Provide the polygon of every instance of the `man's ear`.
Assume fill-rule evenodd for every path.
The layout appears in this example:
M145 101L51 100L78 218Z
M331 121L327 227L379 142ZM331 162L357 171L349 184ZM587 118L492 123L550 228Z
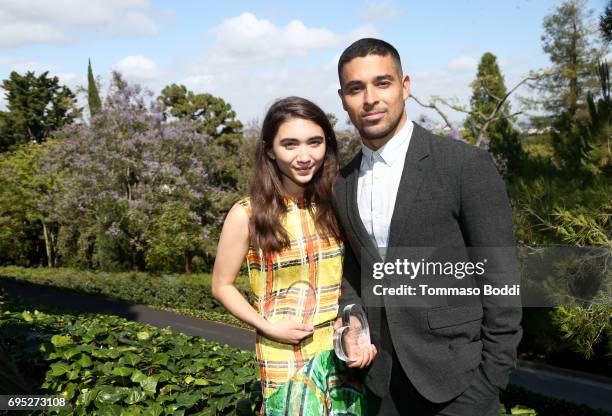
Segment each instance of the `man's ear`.
M337 90L339 96L341 100L342 104L344 110L347 111L346 105L345 104L344 97L342 93L342 89L341 88Z
M404 75L402 79L402 84L403 96L404 100L408 99L408 98L410 95L410 78L408 75Z

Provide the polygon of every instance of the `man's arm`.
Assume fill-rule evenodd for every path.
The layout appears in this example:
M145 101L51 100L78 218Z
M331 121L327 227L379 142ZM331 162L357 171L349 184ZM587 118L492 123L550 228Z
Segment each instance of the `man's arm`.
M343 273L341 287L341 295L339 301L338 317L340 317L345 306L352 304L358 304L364 306L361 297L361 273L360 266L356 259L355 255L348 242L346 242L343 263Z
M519 284L519 271L516 253L511 210L504 183L487 152L479 150L464 163L461 173L461 203L460 222L466 246L479 256L487 258L484 275L478 277L480 285L489 284L499 287L508 284ZM483 296L483 318L481 332L483 347L482 368L490 382L500 388L505 388L508 382L510 371L515 365L517 357L516 353L522 334L520 324L522 311L519 300L515 298L513 303L509 297Z

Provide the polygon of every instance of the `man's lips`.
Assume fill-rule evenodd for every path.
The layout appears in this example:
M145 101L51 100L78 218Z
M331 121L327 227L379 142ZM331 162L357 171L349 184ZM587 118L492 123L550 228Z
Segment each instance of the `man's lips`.
M383 118L385 113L384 111L378 111L376 112L369 112L362 115L362 118L367 121L377 121Z

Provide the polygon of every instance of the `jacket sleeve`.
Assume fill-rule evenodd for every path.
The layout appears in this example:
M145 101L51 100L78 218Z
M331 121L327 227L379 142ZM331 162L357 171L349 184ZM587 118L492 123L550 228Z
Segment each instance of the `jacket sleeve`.
M461 169L460 180L460 223L465 243L471 254L486 258L485 273L477 278L482 288L485 284L497 287L518 284L520 275L513 231L512 214L504 183L487 151L478 150L467 157ZM510 371L516 365L518 345L523 334L520 324L522 312L520 298L505 296L482 296L483 310L483 319L481 329L481 337L483 344L482 369L491 383L500 388L505 388L509 380Z
M357 261L353 251L348 243L346 243L343 262L343 273L341 287L341 293L339 301L339 305L338 316L340 316L344 307L350 304L358 304L364 306L361 297L361 273L359 264Z

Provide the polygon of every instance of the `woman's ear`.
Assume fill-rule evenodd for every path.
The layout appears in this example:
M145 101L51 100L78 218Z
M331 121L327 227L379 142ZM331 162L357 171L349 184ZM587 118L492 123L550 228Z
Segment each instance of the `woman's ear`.
M271 150L267 152L268 157L272 160L275 160L276 159L275 156Z

